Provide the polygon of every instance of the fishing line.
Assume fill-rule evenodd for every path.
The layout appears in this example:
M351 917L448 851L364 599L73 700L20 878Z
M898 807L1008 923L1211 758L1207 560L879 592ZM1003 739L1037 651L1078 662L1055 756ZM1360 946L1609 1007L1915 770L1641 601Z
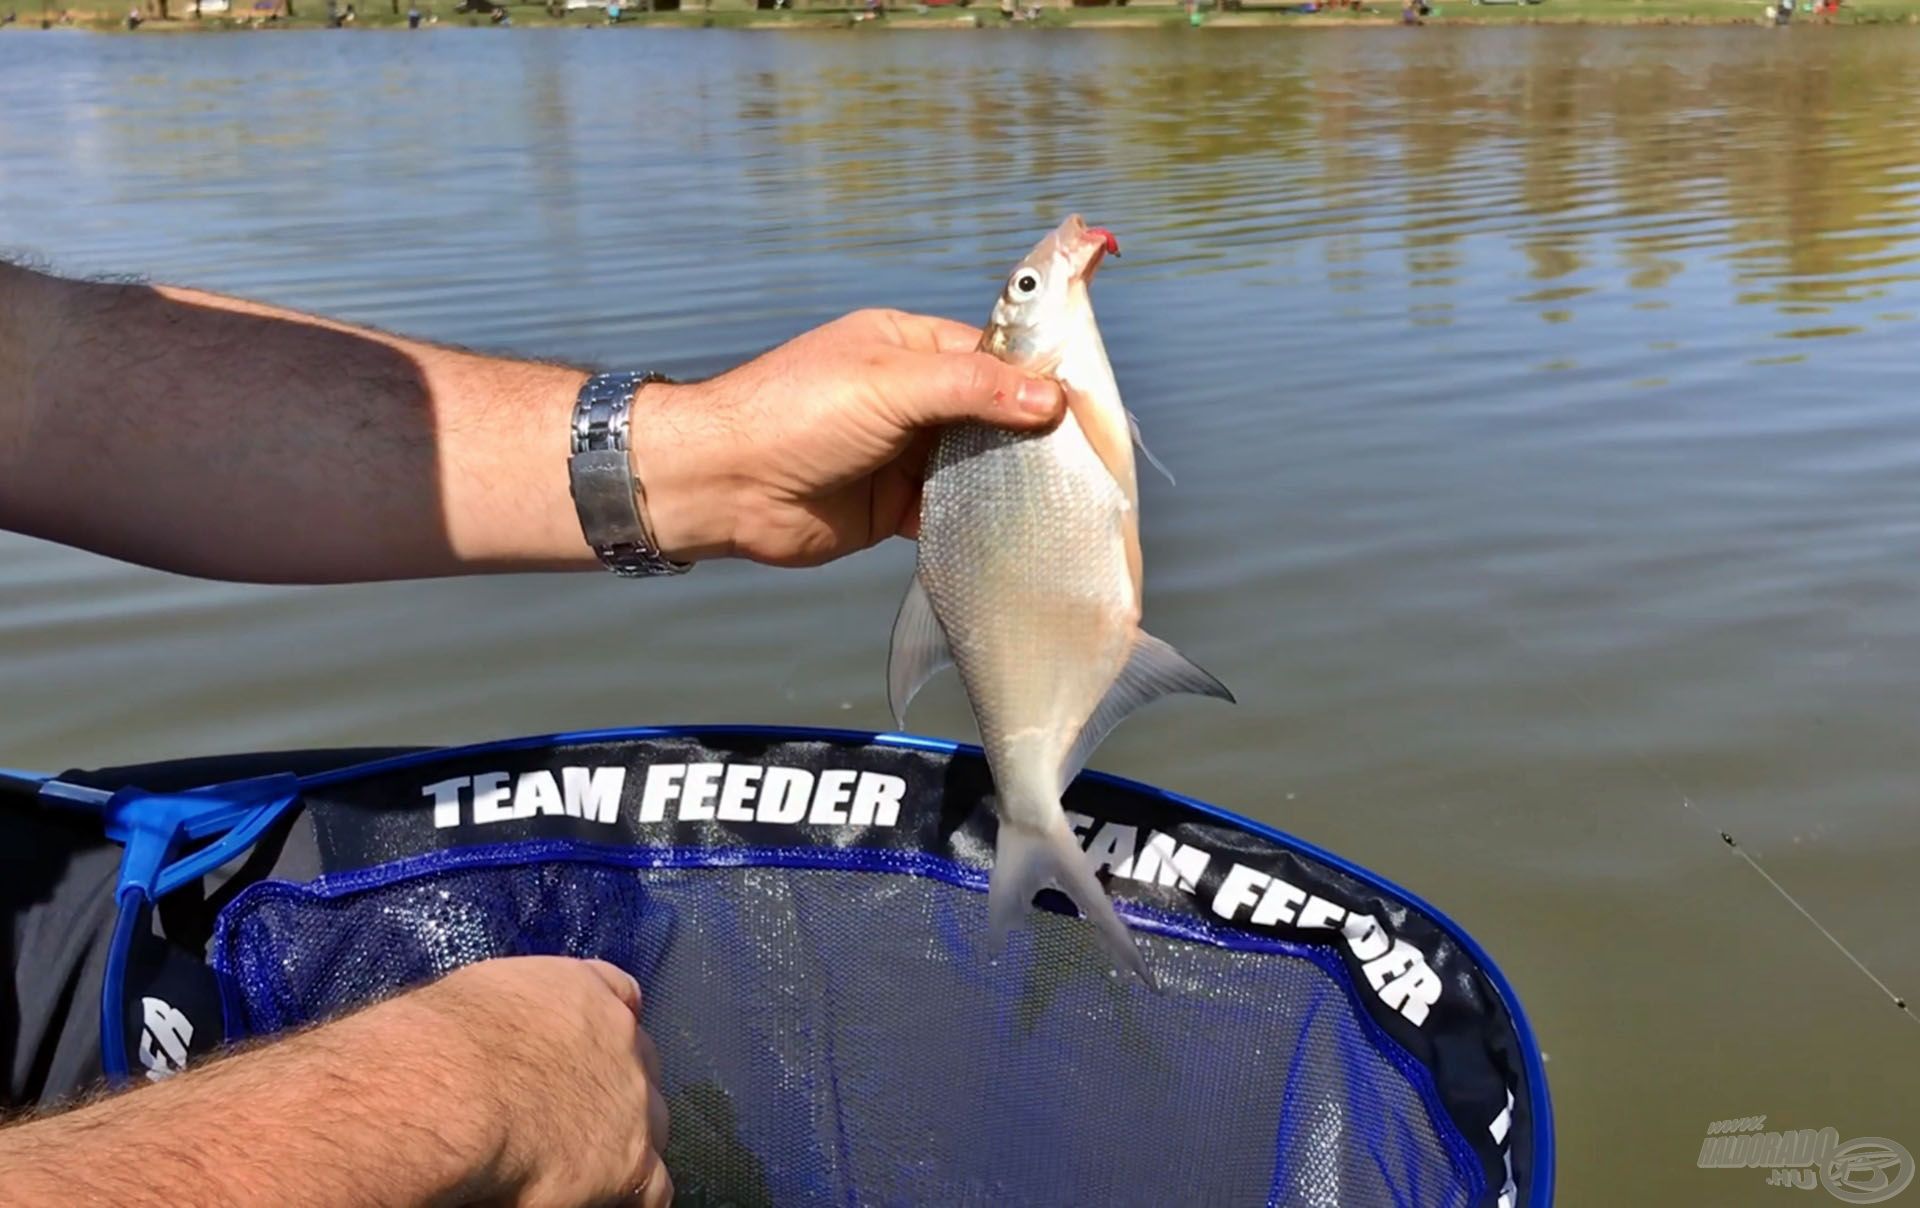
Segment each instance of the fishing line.
M1644 771L1665 782L1684 810L1706 822L1717 833L1722 842L1738 856L1854 966L1909 1020L1920 1025L1920 1015L1916 1015L1905 996L1895 991L1823 923L1791 892L1761 864L1757 857L1739 842L1732 833L1701 808L1669 772L1644 754L1639 744L1629 741L1619 729L1609 726L1631 758ZM1585 708L1589 719L1601 718L1603 727L1608 724L1596 706L1577 685L1570 682L1565 685ZM1515 637L1509 629L1508 639Z
M1920 1024L1920 1016L1916 1016L1905 998L1897 993L1878 976L1774 877L1763 868L1755 857L1742 847L1730 833L1723 830L1719 833L1723 842L1737 854L1783 898L1791 905L1864 975L1885 994L1900 1011L1915 1022ZM1682 796L1682 808L1693 809L1692 801Z

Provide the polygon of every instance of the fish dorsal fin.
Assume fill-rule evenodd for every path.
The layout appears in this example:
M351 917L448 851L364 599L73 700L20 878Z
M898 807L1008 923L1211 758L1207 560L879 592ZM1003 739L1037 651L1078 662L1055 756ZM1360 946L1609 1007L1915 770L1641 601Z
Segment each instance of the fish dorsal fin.
M1177 485L1174 475L1153 453L1144 442L1137 417L1129 411L1126 415L1132 441L1151 466L1167 479L1170 485Z
M952 662L947 639L917 574L911 581L897 615L892 634L888 668L890 706L897 726L904 727L907 709L912 699L928 680Z
M1213 697L1234 703L1233 694L1216 678L1187 659L1171 645L1143 631L1138 631L1128 662L1084 726L1062 766L1062 790L1079 774L1095 749L1116 726L1136 709L1165 695L1185 693Z

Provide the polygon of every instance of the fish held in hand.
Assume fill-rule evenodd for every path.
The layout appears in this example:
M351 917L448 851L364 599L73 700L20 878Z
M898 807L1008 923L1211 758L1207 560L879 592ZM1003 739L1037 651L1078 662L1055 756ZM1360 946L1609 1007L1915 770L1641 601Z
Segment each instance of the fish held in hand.
M1093 313L1088 286L1104 256L1119 251L1114 235L1071 216L1042 240L1011 272L982 337L981 349L1030 372L1059 380L1070 403L1064 420L1049 433L1013 433L970 422L946 428L932 453L923 493L917 570L895 623L889 666L889 699L899 725L913 696L933 674L952 663L963 679L995 785L998 839L989 892L991 942L996 951L1040 890L1052 884L1073 900L1118 964L1153 986L1154 978L1067 824L1060 797L1104 737L1133 710L1163 695L1182 692L1233 700L1220 682L1140 627L1142 569L1134 457L1139 430L1123 406Z

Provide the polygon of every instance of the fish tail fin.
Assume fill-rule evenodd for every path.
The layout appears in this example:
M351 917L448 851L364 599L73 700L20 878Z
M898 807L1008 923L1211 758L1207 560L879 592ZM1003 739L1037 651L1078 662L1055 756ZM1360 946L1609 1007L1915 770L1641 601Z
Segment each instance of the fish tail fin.
M1001 818L988 897L991 952L1002 951L1009 931L1024 918L1036 893L1050 885L1065 893L1091 925L1118 968L1131 972L1151 989L1158 989L1157 981L1140 950L1093 871L1056 805L1052 811L1056 820L1040 829Z

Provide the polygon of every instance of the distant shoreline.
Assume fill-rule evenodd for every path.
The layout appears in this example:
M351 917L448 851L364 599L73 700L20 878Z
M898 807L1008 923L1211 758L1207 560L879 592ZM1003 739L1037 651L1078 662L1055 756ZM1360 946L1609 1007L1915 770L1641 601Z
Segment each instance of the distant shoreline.
M778 11L733 7L652 13L626 9L618 27L641 29L861 30L1092 29L1183 28L1193 24L1182 7L1166 3L1042 9L1033 21L1008 22L994 0L978 0L969 8L951 4L919 11L910 4L897 4L883 17L869 20L857 9L842 8ZM1689 26L1765 26L1764 5L1756 0L1544 0L1537 4L1476 4L1466 0L1444 0L1426 20L1425 28L1556 25ZM295 0L296 17L261 22L214 17L146 21L137 32L124 29L124 12L75 11L72 20L53 29L146 34L246 32L263 29L327 29L325 0ZM1388 1L1362 9L1315 12L1285 11L1264 5L1233 11L1204 10L1199 29L1329 29L1401 25L1399 4ZM1797 14L1791 26L1920 24L1920 0L1880 0L1876 3L1845 4L1832 15ZM514 4L508 8L512 28L608 28L604 9L577 10L560 19L549 15L543 6ZM356 0L356 20L338 32L406 28L405 2L396 14L390 0L370 0L362 10ZM492 26L486 16L441 11L417 31ZM15 7L16 23L0 27L0 35L42 31L40 15ZM191 11L191 0L168 0L172 12ZM420 5L422 13L451 7L451 0ZM141 0L143 9L157 9L159 0Z

